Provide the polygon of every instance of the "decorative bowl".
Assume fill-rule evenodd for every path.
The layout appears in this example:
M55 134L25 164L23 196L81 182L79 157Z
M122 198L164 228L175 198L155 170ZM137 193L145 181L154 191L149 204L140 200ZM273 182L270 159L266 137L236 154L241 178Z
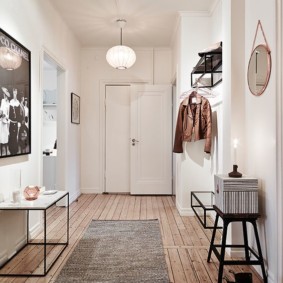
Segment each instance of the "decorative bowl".
M34 186L30 185L32 186L27 186L24 190L24 196L26 200L35 200L37 199L40 192L40 188L38 186Z

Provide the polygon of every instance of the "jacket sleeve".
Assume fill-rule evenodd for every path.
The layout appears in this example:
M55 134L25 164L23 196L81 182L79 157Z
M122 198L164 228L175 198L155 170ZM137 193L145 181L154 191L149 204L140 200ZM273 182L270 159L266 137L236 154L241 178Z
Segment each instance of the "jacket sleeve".
M185 108L181 102L179 109L176 125L175 136L175 138L173 150L174 153L182 153L183 151L182 143L183 141L183 128L184 114L184 110Z
M207 107L205 112L206 114L206 124L207 126L206 131L206 135L204 151L207 153L211 153L212 134L212 114L211 107L209 101L207 101Z

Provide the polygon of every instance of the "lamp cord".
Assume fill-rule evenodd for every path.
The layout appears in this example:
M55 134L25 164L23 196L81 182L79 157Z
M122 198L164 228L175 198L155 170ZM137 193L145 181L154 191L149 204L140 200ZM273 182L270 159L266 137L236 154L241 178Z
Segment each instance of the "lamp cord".
M117 9L118 19L121 19L121 15L120 10L119 0L115 0L116 8ZM120 45L122 45L122 28L120 28Z

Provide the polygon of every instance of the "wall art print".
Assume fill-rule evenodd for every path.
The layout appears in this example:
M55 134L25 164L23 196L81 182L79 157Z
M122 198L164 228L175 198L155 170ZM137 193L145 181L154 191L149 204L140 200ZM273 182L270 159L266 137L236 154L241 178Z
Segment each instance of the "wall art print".
M76 124L80 124L80 97L74 93L71 93L71 122Z
M31 101L31 52L20 43L3 30L0 28L0 158L22 155L31 153L31 113L30 109Z

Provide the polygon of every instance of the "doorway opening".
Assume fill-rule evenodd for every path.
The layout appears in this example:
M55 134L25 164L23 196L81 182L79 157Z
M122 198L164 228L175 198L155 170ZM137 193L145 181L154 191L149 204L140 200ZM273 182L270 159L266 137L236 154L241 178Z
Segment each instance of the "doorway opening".
M60 148L61 144L60 139L60 134L58 137L58 128L60 116L59 114L60 100L60 94L64 93L62 80L66 77L62 76L65 72L53 58L44 52L43 61L42 90L42 111L43 115L42 124L42 150L43 154L42 169L42 183L46 190L56 190L58 185L61 184L62 171L60 163Z

